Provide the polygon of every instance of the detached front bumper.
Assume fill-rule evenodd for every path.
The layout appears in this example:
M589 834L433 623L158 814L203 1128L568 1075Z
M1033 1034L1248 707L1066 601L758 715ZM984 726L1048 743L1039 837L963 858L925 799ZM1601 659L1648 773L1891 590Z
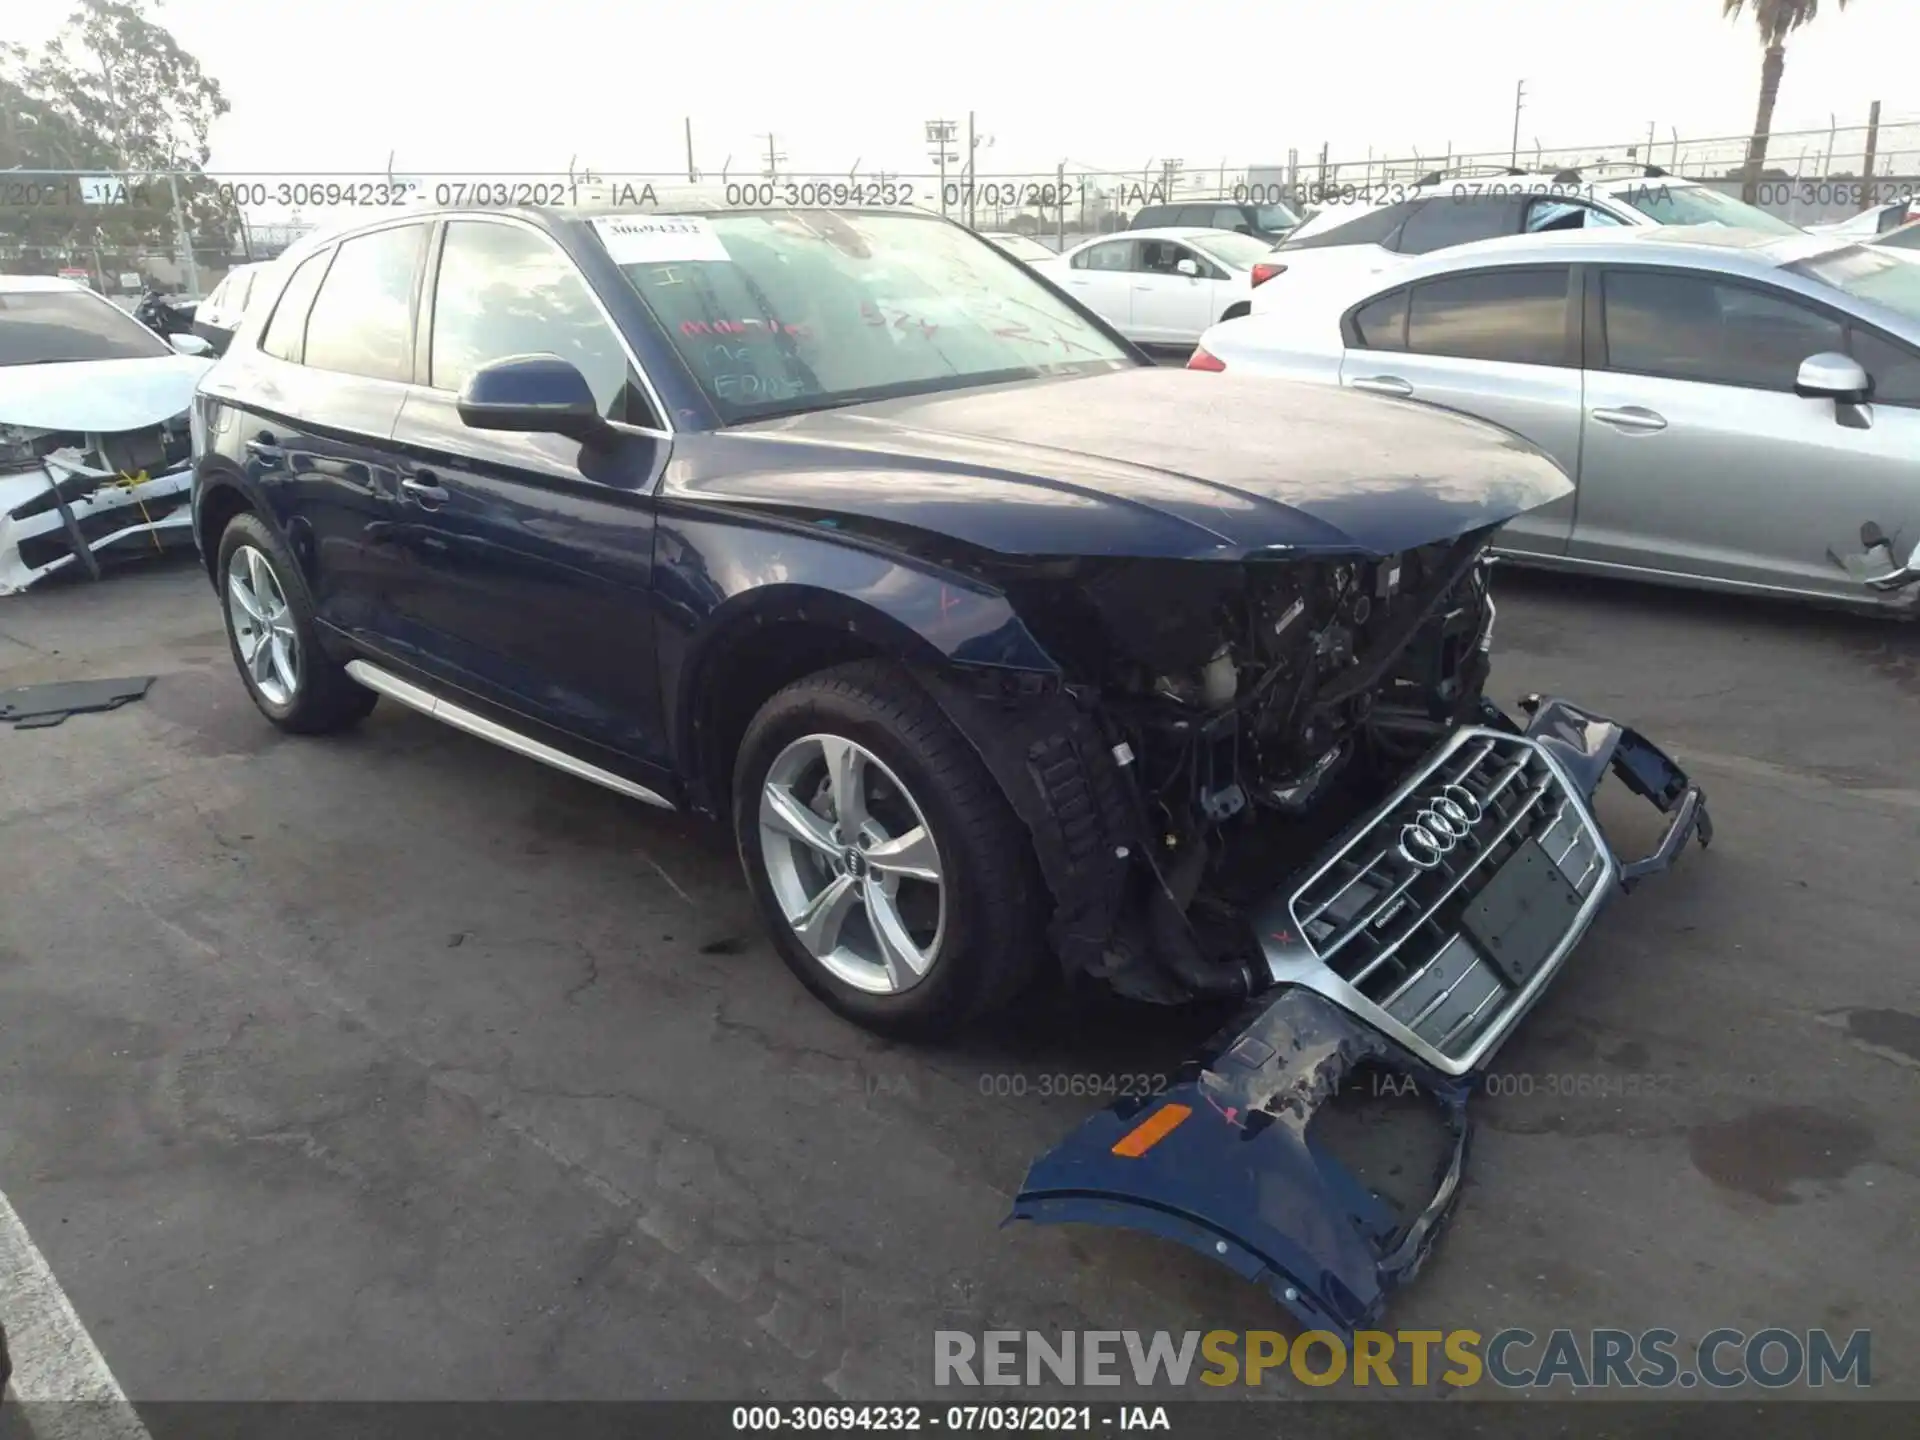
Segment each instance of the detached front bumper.
M12 594L55 572L76 566L97 579L102 556L125 551L163 551L169 546L191 543L191 461L176 462L155 474L143 469L130 473L92 465L78 448L51 451L31 468L0 475L0 595Z
M1031 1167L1009 1220L1116 1225L1172 1237L1267 1285L1304 1325L1349 1334L1376 1321L1390 1292L1416 1274L1458 1196L1471 1134L1465 1108L1477 1077L1557 973L1608 900L1673 862L1691 838L1706 846L1713 834L1703 792L1665 754L1631 729L1562 701L1528 697L1525 729L1488 703L1480 724L1454 731L1380 804L1254 914L1273 984L1159 1095L1132 1098L1092 1117ZM1341 1137L1349 1110L1389 1098L1411 1098L1413 1134L1430 1182L1398 1197L1368 1186L1340 1156L1357 1151ZM1593 796L1610 772L1669 819L1661 839L1647 856L1628 861L1615 854L1593 814Z

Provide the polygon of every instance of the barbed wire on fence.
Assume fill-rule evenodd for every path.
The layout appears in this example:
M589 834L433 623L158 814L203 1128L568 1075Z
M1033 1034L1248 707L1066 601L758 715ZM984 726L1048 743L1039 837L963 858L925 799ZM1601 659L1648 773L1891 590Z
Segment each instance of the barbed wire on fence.
M1739 191L1749 137L1693 138L1652 133L1624 143L1456 153L1451 147L1351 160L1293 146L1270 161L1200 167L1164 159L1128 169L1064 160L1049 171L956 172L798 173L689 183L685 172L584 171L570 161L564 169L489 172L352 170L306 173L179 170L167 172L0 171L0 262L87 272L108 290L128 276L160 274L203 293L231 264L270 258L317 229L402 205L575 206L596 203L642 210L691 202L750 208L790 205L900 205L949 216L982 231L1012 230L1060 245L1124 227L1146 207L1220 202L1310 209L1322 202L1410 186L1430 174L1516 165L1537 174L1608 164L1656 165L1671 175ZM1920 178L1920 119L1776 134L1769 138L1761 204L1797 224L1841 218L1873 202L1881 189Z

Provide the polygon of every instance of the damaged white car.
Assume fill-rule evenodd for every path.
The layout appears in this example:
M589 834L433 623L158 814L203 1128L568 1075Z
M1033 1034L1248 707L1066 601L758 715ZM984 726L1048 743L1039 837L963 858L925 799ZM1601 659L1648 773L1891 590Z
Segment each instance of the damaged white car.
M165 341L96 293L71 281L48 277L0 276L0 595L13 594L49 574L76 566L97 578L102 556L191 543L189 497L192 451L188 412L194 388L211 363L206 341L187 334Z

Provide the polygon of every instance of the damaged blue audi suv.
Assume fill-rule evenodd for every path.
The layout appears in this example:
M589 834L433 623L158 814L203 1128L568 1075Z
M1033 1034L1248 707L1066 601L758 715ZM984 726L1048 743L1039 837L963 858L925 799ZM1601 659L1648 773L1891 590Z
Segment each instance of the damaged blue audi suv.
M1635 730L1561 700L1536 700L1514 718L1484 697L1495 617L1486 550L1505 521L1570 493L1557 465L1507 430L1414 403L1259 378L1160 367L1056 286L958 225L886 197L872 209L729 209L700 197L602 197L551 210L411 209L312 240L279 265L195 399L194 527L244 685L269 722L309 735L354 725L383 697L639 801L727 824L774 946L804 986L845 1017L883 1033L934 1035L996 1010L1046 975L1089 976L1142 1003L1240 1002L1243 1013L1161 1094L1126 1097L1035 1163L1015 1207L1023 1219L1136 1225L1185 1242L1263 1281L1309 1326L1357 1329L1418 1266L1459 1190L1467 1093L1612 896L1712 833L1700 788ZM1367 1066L1419 1085L1436 1127L1429 1186L1396 1204L1355 1184L1312 1127L1349 1075ZM1609 773L1665 815L1664 838L1641 859L1615 854L1591 801Z

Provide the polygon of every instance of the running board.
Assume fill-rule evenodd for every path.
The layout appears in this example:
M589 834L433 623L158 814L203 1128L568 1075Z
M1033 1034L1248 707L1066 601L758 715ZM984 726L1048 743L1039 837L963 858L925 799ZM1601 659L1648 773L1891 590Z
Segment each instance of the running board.
M529 737L397 677L362 659L350 660L344 668L355 681L421 713L515 753L623 795L671 811L677 807L654 791Z

